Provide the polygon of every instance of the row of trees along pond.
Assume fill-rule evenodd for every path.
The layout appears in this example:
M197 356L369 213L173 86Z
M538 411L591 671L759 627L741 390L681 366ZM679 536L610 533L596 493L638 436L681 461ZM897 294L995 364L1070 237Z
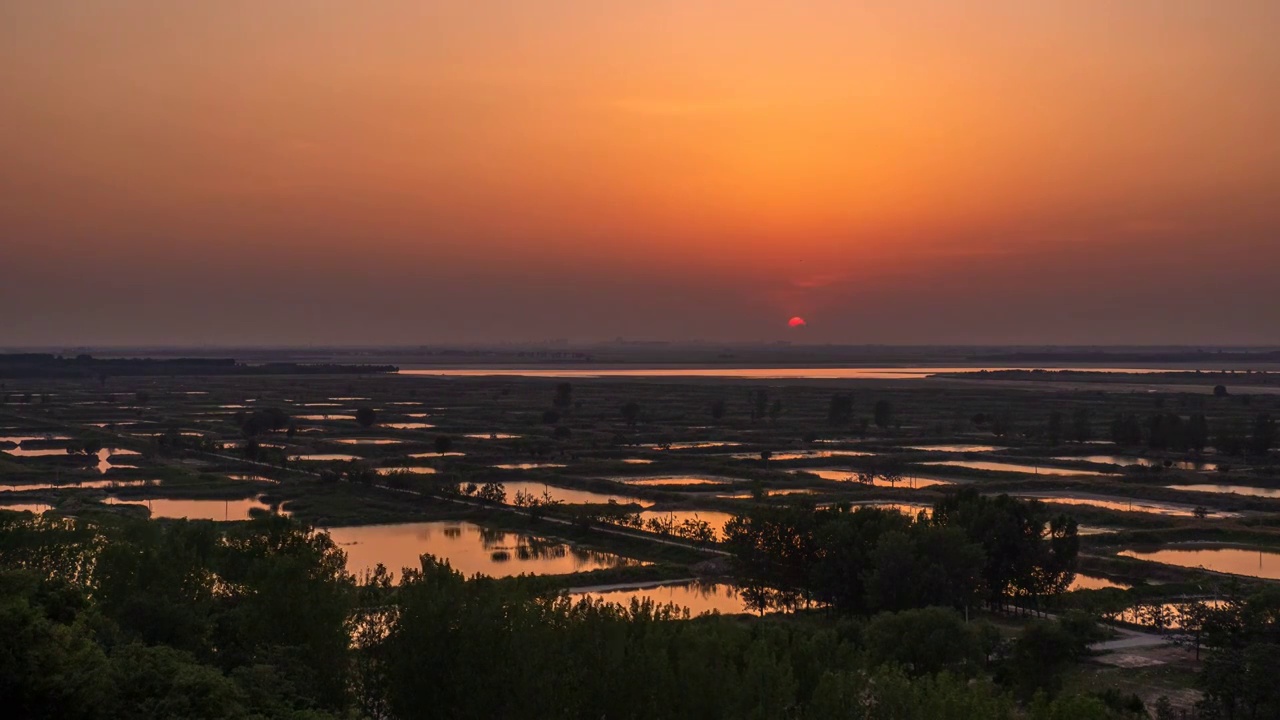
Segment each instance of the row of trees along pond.
M1012 603L1037 608L1042 598L1064 592L1074 578L1079 542L1076 522L1068 516L1052 513L1044 504L1004 496L985 496L966 488L939 501L932 510L910 517L891 509L841 506L814 508L801 505L757 506L726 523L724 545L733 555L746 598L755 608L788 609L819 604L854 613L898 610L928 606L949 606L963 611L981 604L996 607Z

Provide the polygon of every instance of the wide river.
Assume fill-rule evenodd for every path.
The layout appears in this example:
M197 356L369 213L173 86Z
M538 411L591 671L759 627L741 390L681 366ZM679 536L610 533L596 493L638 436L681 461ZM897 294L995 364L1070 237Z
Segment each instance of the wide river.
M1167 372L1193 372L1196 368L1037 367L1032 366L906 367L730 367L705 366L648 366L567 367L505 366L430 367L402 368L399 372L404 375L446 376L457 377L504 376L555 378L592 378L633 377L637 378L682 377L757 379L917 379L940 373L955 373L1004 370L1036 370L1053 371L1070 370L1107 373L1144 374Z

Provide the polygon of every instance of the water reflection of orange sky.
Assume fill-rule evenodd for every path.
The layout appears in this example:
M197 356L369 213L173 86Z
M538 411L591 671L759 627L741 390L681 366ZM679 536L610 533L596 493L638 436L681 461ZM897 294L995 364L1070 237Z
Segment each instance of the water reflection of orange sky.
M382 563L399 578L404 567L419 568L421 554L431 554L442 560L448 560L453 568L468 576L478 573L494 577L505 577L522 574L568 574L637 563L613 554L574 549L561 543L542 541L515 533L492 530L467 522L424 522L398 524L331 528L327 532L347 555L347 569L358 576Z
M1149 552L1126 550L1119 553L1120 555L1185 567L1195 568L1202 567L1212 571L1270 579L1280 579L1280 553L1272 551L1254 550L1242 548L1202 548L1198 549L1165 549Z
M239 521L251 519L250 510L269 511L270 507L255 499L233 500L195 500L156 498L151 499L115 498L106 499L106 504L136 504L145 506L150 510L152 518L184 518L194 520Z
M634 599L642 601L647 599L659 605L673 603L681 607L688 608L692 617L712 611L722 614L738 614L751 612L735 587L723 584L681 583L648 588L585 593L581 595L628 607Z
M1112 588L1118 588L1123 589L1129 586L1100 577L1086 575L1077 573L1074 579L1068 588L1068 591L1083 590L1090 590Z

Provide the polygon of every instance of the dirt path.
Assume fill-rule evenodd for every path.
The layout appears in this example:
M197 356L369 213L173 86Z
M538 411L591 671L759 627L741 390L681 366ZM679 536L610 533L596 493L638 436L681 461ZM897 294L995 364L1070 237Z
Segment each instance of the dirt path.
M1170 637L1145 632L1116 628L1122 637L1116 639L1093 644L1089 648L1096 652L1107 652L1159 646L1170 643Z

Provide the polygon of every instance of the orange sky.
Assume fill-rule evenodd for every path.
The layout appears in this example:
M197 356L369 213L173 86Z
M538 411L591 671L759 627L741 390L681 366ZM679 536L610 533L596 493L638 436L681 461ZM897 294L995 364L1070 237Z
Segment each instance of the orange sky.
M628 336L741 339L789 338L787 318L806 316L805 339L823 342L1280 343L1280 305L1272 298L1280 257L1280 44L1280 4L1271 0L1134 0L849 2L838 0L474 0L470 2L305 0L15 0L0 5L0 300L0 344L182 342L404 342Z

